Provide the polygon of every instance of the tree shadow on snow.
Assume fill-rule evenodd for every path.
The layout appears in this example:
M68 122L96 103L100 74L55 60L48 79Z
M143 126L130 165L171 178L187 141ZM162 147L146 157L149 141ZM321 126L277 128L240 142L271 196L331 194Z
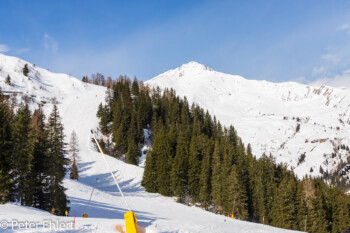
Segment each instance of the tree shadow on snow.
M88 218L94 218L117 219L124 219L124 213L128 212L128 210L123 208L118 207L113 205L91 200L90 205L86 211L87 203L88 205L88 200L79 198L72 197L70 198L71 202L70 205L71 209L69 215L73 217L74 213L77 217L82 217L83 214L88 214ZM160 218L153 217L151 213L144 212L140 211L135 211L135 215L142 226L147 227L153 223L156 220Z
M111 173L106 173L102 174L94 175L81 177L80 176L79 181L80 182L105 192L109 192L109 194L114 195L119 195L119 192L110 174ZM144 191L144 188L139 185L140 184L135 184L134 179L130 179L128 180L122 181L118 181L119 185L126 196L139 196L139 193Z

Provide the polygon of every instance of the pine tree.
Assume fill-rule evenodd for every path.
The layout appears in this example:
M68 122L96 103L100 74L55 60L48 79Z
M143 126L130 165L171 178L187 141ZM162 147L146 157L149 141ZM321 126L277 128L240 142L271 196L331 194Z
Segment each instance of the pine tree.
M191 141L190 148L189 162L188 179L189 189L189 193L192 197L194 202L195 202L199 199L200 187L200 161L201 153L199 146L199 142L198 137L194 136Z
M22 71L24 75L24 76L28 76L29 71L28 64L25 64L25 65Z
M70 179L79 180L79 173L77 165L77 163L74 159L71 165L70 172Z
M262 223L262 219L266 214L265 206L264 201L264 193L263 174L261 168L260 168L256 165L252 164L250 178L251 202L252 201L251 205L253 218Z
M135 77L133 81L132 86L131 92L134 96L138 96L139 94L139 86L137 78Z
M48 170L50 175L49 186L50 199L49 204L50 208L50 212L57 215L64 215L65 211L68 209L67 205L68 201L66 196L64 192L65 188L63 187L62 182L65 176L66 170L65 166L68 165L68 159L65 158L66 153L65 148L63 128L56 104L53 109L53 110L49 118L47 126L48 138L48 151L49 161L50 161Z
M329 190L328 192L330 208L327 212L328 213L326 214L331 213L331 220L332 218L331 225L331 232L333 233L342 232L348 228L350 222L349 215L349 199L347 195L337 188L332 189L334 190Z
M312 200L312 205L311 207L309 216L308 221L310 224L308 231L310 231L314 233L323 233L327 232L328 223L326 220L326 215L324 199L322 192L322 190L320 190L320 187L317 187L315 191L315 195L313 199ZM316 182L316 186L320 186L317 184Z
M9 109L1 94L1 89L0 91L0 204L3 204L11 200L12 187L12 183L10 171L11 153L12 148L11 137L10 118Z
M15 188L15 195L17 200L23 205L30 204L26 202L26 198L31 198L33 195L30 182L29 176L32 166L33 155L32 150L32 146L30 143L30 113L28 105L20 105L18 110L14 118L12 126L12 140L14 144L13 156L12 161L12 165L13 171L12 171Z
M11 79L10 75L7 75L5 82L6 84L12 86Z
M173 131L169 131L169 132L166 136L163 128L160 131L155 138L153 146L154 150L152 150L152 154L157 154L156 158L158 158L156 163L157 169L157 176L158 192L163 195L168 196L172 194L171 183L171 178L169 174L169 170L170 172L172 168L172 160L173 154L171 146L172 134L174 133Z
M128 149L126 155L126 161L127 163L137 165L140 155L140 151L137 145L133 139L130 139Z
M158 187L157 178L158 177L157 172L157 155L156 153L152 154L152 149L148 151L146 158L146 163L142 181L141 184L145 188L147 192L156 192L158 191Z
M303 183L301 182L300 181L297 185L297 190L295 207L296 217L296 229L300 230L304 230L305 228L305 221L308 211L307 207L306 198L304 191Z
M183 201L188 190L188 176L188 142L186 137L186 133L183 131L181 131L178 136L177 142L176 153L175 158L174 156L173 164L171 172L171 178L172 188L174 192L174 194L178 197L178 201L181 202Z
M294 207L295 193L295 182L293 178L288 177L284 177L279 185L277 195L273 206L274 218L272 222L273 225L284 228L292 229L293 226L295 221L294 217L295 211Z
M127 127L125 119L124 121L122 121L116 133L116 134L112 135L114 136L115 145L115 149L120 152L119 153L123 154L127 152L128 147L127 134Z
M45 116L40 105L39 108L35 110L31 119L30 125L31 129L31 137L33 141L33 147L32 154L33 152L32 168L29 174L30 179L34 194L31 202L34 207L46 210L48 203L49 199L48 188L47 180L49 179L49 175L47 171L47 165L49 162L47 155L48 151L48 147L47 134L45 128Z
M79 155L78 156L79 151L77 135L76 134L74 130L71 135L71 139L69 145L69 152L70 150L71 160L72 164L70 170L70 178L72 179L79 180L79 173L78 169Z
M222 195L222 186L221 167L221 155L220 146L218 142L216 142L213 155L212 172L212 182L211 180L212 193L211 195L213 199L213 201L217 209L219 209L221 205L222 198L221 193Z
M211 200L211 165L210 167L211 162L212 146L209 144L206 149L202 160L200 176L200 199L203 204L203 208L207 209Z
M235 165L231 168L231 172L229 178L229 184L228 188L229 190L229 194L228 199L229 207L231 207L233 215L240 219L248 219L247 195L244 188L241 183L241 182L238 178L237 170Z

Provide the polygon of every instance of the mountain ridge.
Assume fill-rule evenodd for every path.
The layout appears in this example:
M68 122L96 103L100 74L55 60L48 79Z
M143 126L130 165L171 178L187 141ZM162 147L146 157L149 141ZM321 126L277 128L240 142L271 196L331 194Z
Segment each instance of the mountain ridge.
M276 83L265 81L249 80L237 75L231 75L215 71L205 66L195 62L190 62L179 67L165 72L145 82L152 87L158 86L162 89L167 88L172 88L182 97L186 96L191 103L197 103L202 107L206 109L225 125L234 125L245 144L251 143L254 155L260 157L263 153L272 154L278 162L286 163L290 168L294 168L299 177L309 174L315 176L323 175L319 172L321 166L324 171L332 172L336 170L341 161L346 162L349 155L348 151L337 150L339 145L350 144L350 88L335 88L327 86L313 86L291 82ZM300 160L305 153L305 162ZM322 139L326 139L323 143Z

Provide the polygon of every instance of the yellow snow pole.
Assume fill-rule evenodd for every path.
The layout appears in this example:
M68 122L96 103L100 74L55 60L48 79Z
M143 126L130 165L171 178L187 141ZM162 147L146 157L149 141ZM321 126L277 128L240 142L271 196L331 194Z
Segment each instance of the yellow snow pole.
M110 166L106 159L104 154L92 130L91 129L91 133L98 147L100 152L103 156L105 162L107 166L108 167L112 177L120 193L129 212L125 213L124 215L126 227L126 232L129 233L138 233L137 230L137 220L134 212L132 212L129 206L117 181L115 176L114 175Z
M134 212L130 211L124 214L126 228L126 232L129 233L138 233L137 230L137 220Z

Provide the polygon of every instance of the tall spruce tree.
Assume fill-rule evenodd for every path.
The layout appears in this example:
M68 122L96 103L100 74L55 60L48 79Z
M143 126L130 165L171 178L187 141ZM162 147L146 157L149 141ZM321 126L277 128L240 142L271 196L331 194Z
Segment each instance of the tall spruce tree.
M153 149L152 149L148 151L146 158L145 164L146 164L144 172L142 181L141 183L144 188L145 186L146 191L151 192L156 192L158 191L157 166L157 154L152 152Z
M68 201L64 191L66 191L62 183L66 173L66 168L65 166L69 164L69 160L64 156L66 155L65 148L66 144L64 141L63 125L62 125L58 110L55 104L53 110L48 120L47 128L48 138L48 156L49 158L48 171L50 175L49 185L50 201L49 199L50 212L57 215L64 215L65 211L68 209L67 205Z
M138 146L135 141L136 140L130 139L129 142L128 149L126 155L126 160L124 160L128 163L136 165L138 164L138 162L140 154L140 150Z
M34 193L31 201L32 205L38 208L46 210L49 201L48 186L47 180L49 179L49 175L47 171L47 165L49 162L47 154L48 152L48 147L47 134L45 128L45 116L40 105L39 108L35 110L31 119L30 125L31 129L31 135L33 142L33 147L32 154L33 152L32 168L29 175L32 182L33 193Z
M23 205L30 204L25 199L31 199L33 195L32 190L32 181L29 176L32 166L33 155L32 150L33 149L30 138L30 119L31 117L28 105L21 104L18 109L16 114L15 114L12 126L12 142L14 143L14 147L12 155L13 180L15 189L15 196L18 201Z
M220 147L219 142L216 142L213 155L212 172L212 179L211 181L212 193L211 195L213 199L213 201L216 207L216 209L221 209L222 202L222 186L221 167L221 151Z
M206 150L205 149L203 160L202 158L200 177L200 192L199 196L204 208L207 209L211 201L211 161L212 147L211 142L209 145L208 143Z
M173 131L169 131L168 135L165 135L164 129L161 129L159 133L157 135L154 142L154 150L152 150L152 154L156 154L157 160L156 164L157 168L157 176L158 192L163 195L168 196L172 194L171 183L171 177L169 173L170 170L171 172L172 166L172 156L173 158L171 145L172 135Z
M11 166L11 160L12 148L13 144L11 142L10 111L8 105L5 101L0 90L0 204L3 204L11 200L12 187Z
M176 152L173 162L171 173L171 183L174 194L178 197L178 201L180 202L184 201L185 195L187 194L188 190L188 154L189 150L188 145L188 141L186 136L185 131L181 131L178 135L177 143Z
M79 152L78 139L76 134L74 130L71 135L71 139L69 145L69 150L71 158L71 159L70 178L72 179L79 180L79 173L78 169L79 157Z
M240 219L244 219L244 220L248 219L247 196L247 194L241 182L238 177L237 170L236 166L234 165L231 170L230 175L228 181L229 182L228 187L229 192L228 201L229 208L234 216Z
M200 186L200 164L201 156L202 152L200 147L199 136L193 136L191 141L189 155L189 166L188 175L189 193L193 199L193 202L197 202L199 200Z

